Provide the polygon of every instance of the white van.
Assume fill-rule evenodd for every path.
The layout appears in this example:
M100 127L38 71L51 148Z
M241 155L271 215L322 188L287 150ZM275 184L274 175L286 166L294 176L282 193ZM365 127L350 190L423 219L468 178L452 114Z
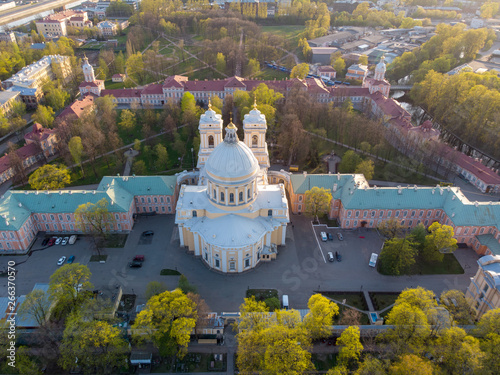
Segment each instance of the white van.
M328 238L327 237L326 233L325 232L321 232L320 235L323 242L326 242Z
M375 267L376 265L377 260L378 258L378 254L374 253L372 253L371 256L369 264L370 267Z
M282 298L282 302L283 308L284 310L288 310L289 309L288 296L289 295L283 295Z

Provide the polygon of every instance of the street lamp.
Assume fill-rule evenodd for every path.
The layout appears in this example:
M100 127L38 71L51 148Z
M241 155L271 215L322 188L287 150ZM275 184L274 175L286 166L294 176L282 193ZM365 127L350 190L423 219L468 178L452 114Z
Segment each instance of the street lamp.
M194 171L194 148L191 148L192 158L192 168Z

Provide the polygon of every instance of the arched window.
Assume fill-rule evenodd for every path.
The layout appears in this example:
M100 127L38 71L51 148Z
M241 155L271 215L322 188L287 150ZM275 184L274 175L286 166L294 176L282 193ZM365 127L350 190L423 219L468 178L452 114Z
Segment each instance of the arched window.
M208 147L210 148L214 148L214 138L211 134L208 138Z
M247 191L247 198L250 199L251 197L251 192L249 188Z
M217 197L216 191L217 190L213 189L213 198L216 199Z
M271 209L269 210L268 211L268 217L272 217L273 210Z
M239 202L242 202L243 200L243 192L239 192Z
M192 212L192 217L195 218L197 217L197 212L198 211L194 210Z
M220 195L220 201L223 202L225 201L224 192L221 192Z
M258 143L258 136L256 135L255 134L252 138L252 147L257 147Z
M234 203L234 193L230 193L229 199L230 203Z

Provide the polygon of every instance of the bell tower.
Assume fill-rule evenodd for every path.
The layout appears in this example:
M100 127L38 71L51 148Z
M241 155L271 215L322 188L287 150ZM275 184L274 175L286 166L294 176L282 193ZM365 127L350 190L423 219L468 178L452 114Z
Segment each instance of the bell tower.
M265 116L257 108L256 100L254 100L253 108L250 113L245 115L243 120L244 142L252 151L259 162L260 168L269 168L270 165L269 156L266 140L267 122Z
M82 67L85 82L94 82L95 80L95 76L93 67L90 64L87 57L85 55L84 60Z
M204 165L214 148L222 142L223 121L221 115L215 113L212 109L211 104L209 100L208 110L200 116L199 126L200 140L200 146L198 156L197 168L201 168Z
M383 81L385 79L386 67L385 61L385 56L381 56L380 61L376 66L374 74L374 79L379 81Z

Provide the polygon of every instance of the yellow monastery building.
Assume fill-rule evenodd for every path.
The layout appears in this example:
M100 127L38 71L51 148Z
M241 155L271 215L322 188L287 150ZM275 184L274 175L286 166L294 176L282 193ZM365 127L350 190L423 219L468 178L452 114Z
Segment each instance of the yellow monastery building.
M212 269L227 273L240 273L254 268L259 262L274 259L277 253L277 246L285 244L286 228L289 221L288 205L284 184L269 185L268 181L267 170L270 165L267 144L265 140L267 125L265 117L254 103L254 108L243 120L244 142L238 139L236 126L232 122L226 126L224 139L222 118L212 110L210 104L208 109L200 118L199 128L200 134L200 147L197 166L200 171L190 176L189 182L198 181L197 185L181 185L176 208L176 223L178 227L181 246L187 247L198 256Z

